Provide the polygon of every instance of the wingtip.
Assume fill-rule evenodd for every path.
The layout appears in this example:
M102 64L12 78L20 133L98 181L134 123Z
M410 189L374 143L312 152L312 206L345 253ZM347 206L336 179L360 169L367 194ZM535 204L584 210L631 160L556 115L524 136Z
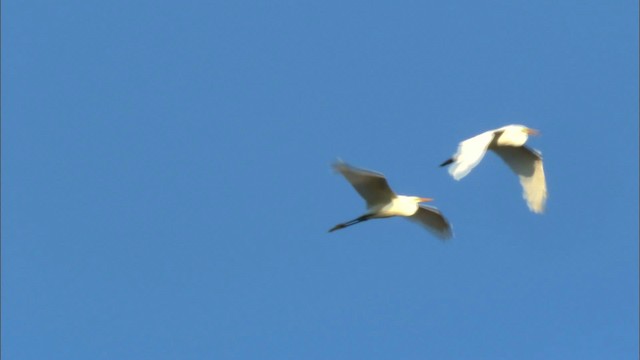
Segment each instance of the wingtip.
M447 242L451 241L454 237L453 233L452 232L448 232L444 234L441 234L441 236L439 236L439 239L443 242Z
M444 242L450 241L454 238L454 234L453 227L445 218L446 223L446 227L439 232L438 233L440 239Z
M340 172L340 170L348 166L346 162L345 162L340 158L336 159L331 165L331 167L334 171L335 172Z
M546 210L542 207L537 207L529 206L529 210L534 213L538 215L543 215L545 211Z

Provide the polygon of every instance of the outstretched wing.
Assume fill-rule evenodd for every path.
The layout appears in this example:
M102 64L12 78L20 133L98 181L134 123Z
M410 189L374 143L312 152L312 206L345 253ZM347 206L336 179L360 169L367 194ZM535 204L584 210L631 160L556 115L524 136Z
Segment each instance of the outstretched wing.
M493 140L495 135L495 130L491 130L478 135L469 139L463 141L459 144L457 152L451 159L444 162L441 166L451 164L448 170L451 176L456 180L460 180L470 172L483 158L490 144Z
M408 218L408 219L421 225L438 237L444 240L450 239L452 236L452 230L451 226L447 220L438 209L428 206L420 205L416 213Z
M338 162L333 165L334 169L342 174L351 184L354 188L365 200L368 208L375 205L389 202L396 196L389 186L386 179L382 174L354 167L342 162Z
M541 154L537 151L524 146L519 147L505 146L498 146L492 149L519 177L523 190L523 197L526 201L530 210L535 213L543 213L547 196L547 189Z

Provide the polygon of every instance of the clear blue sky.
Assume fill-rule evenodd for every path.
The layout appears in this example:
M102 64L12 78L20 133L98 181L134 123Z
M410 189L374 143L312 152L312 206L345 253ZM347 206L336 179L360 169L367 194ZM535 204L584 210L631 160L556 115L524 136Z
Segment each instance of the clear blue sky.
M14 359L636 359L638 352L638 1L630 1L194 1L124 1L2 1L2 356ZM493 153L459 183L437 166L454 152L458 142L475 134L511 123L525 124L543 132L529 144L543 152L550 196L544 216L527 211L517 179ZM431 197L454 226L455 238L445 244L405 219L375 220L330 234L329 227L362 214L363 200L329 165L338 157L356 166L384 172L396 192Z

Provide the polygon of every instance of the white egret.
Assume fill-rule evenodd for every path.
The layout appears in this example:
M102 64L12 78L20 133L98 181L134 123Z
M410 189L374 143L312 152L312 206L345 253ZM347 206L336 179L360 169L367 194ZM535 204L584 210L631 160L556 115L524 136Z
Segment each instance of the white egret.
M451 165L448 171L455 180L459 180L466 176L482 159L488 149L496 153L519 177L523 192L523 197L526 201L530 210L535 213L543 213L547 196L547 190L541 153L524 145L530 135L537 135L538 131L522 125L508 125L503 127L485 132L461 142L455 155L441 164L440 166Z
M363 215L353 220L339 224L330 229L329 232L344 228L371 219L398 216L404 216L413 221L420 224L437 236L443 239L449 239L452 235L451 227L440 211L433 207L419 205L419 203L432 201L434 199L409 196L397 195L392 191L383 175L378 173L353 167L343 162L337 162L333 167L345 177L366 202L367 212Z

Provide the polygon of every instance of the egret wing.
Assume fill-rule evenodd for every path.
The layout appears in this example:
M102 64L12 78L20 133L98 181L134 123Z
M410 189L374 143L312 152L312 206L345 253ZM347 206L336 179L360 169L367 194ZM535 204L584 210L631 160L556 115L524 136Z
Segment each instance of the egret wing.
M490 144L493 140L495 136L495 130L491 130L478 135L469 139L463 141L459 144L457 152L452 158L452 163L448 170L450 174L455 180L459 180L466 176L483 158Z
M342 174L351 184L354 188L365 200L368 207L389 202L396 196L389 186L386 179L382 174L354 167L341 162L334 164L334 169Z
M451 226L447 220L438 209L424 205L420 205L416 213L408 218L408 219L421 225L438 237L444 240L450 239L452 236L452 230Z
M520 182L523 189L523 197L526 201L530 210L535 213L543 213L547 196L547 190L542 158L541 154L537 151L524 146L519 147L503 146L491 148L519 177Z

